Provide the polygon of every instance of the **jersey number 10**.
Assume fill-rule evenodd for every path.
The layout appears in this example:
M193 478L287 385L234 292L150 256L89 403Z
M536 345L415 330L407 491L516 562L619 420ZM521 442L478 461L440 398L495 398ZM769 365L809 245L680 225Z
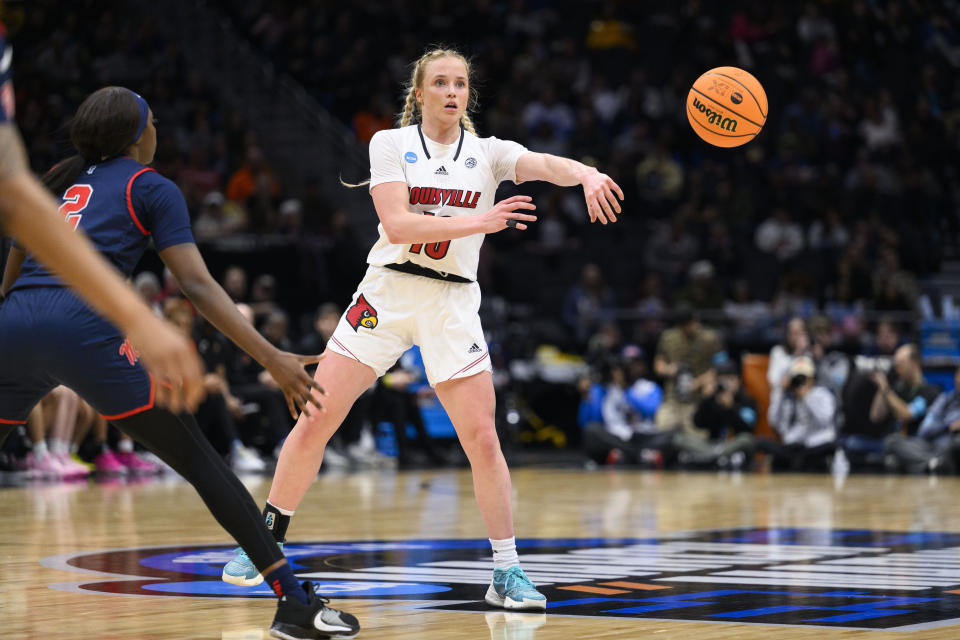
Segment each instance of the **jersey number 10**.
M426 256L436 260L444 258L448 251L451 240L427 244L424 250L424 243L412 244L408 252L416 254L420 254L422 249ZM435 212L424 212L424 215L435 216Z
M75 231L78 227L82 217L81 213L88 205L93 192L92 186L85 184L76 184L67 189L63 197L64 202L59 208L59 212L72 227Z

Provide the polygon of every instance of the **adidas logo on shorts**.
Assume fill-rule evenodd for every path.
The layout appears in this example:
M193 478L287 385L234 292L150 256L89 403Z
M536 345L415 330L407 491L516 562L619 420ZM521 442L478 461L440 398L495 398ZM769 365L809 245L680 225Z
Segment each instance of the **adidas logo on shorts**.
M469 347L468 353L472 354L473 353L478 353L482 352L482 349L475 343L474 342L470 348Z
M435 171L435 175L444 175L444 176L448 175L448 173L444 166L442 166Z

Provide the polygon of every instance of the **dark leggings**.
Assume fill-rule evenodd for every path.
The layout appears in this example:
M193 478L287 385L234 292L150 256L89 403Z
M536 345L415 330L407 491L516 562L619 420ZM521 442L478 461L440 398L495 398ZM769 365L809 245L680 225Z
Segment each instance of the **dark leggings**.
M155 408L111 423L156 454L193 485L216 520L240 545L248 554L255 565L261 572L284 558L250 494L228 467L201 432L193 416L188 414L176 415L163 409Z

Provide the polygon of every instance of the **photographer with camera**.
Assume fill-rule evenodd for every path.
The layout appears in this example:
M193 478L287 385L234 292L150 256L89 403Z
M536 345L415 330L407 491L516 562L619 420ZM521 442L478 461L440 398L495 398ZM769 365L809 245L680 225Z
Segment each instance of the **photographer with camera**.
M926 443L918 430L926 417L929 409L937 398L939 389L925 380L923 375L920 349L914 344L906 344L897 349L893 358L893 369L897 378L892 385L883 371L875 371L871 377L877 388L869 413L871 423L885 426L884 431L890 434L884 439L885 466L892 470L920 470L917 466L927 458Z
M664 383L664 400L656 415L656 426L662 431L670 431L678 428L686 432L694 432L693 415L701 397L704 386L715 378L714 361L723 351L721 340L716 332L702 326L697 314L691 306L681 302L674 310L675 326L663 332L658 343L654 360L654 372Z
M829 390L815 383L815 367L812 359L806 355L795 358L781 384L781 393L775 394L768 411L768 421L781 437L781 444L762 440L759 447L773 456L774 468L785 466L793 471L811 468L826 469L826 465L836 446L836 399Z
M682 449L680 456L695 464L715 464L721 467L737 469L742 468L752 455L756 447L756 440L753 434L757 419L757 405L742 388L741 380L736 365L728 360L716 366L716 381L710 381L704 388L704 397L699 404L693 418L695 425L705 436L699 451L688 450L685 456Z
M873 372L872 379L877 388L869 413L871 422L877 424L893 421L896 426L894 431L909 436L915 435L928 409L939 393L939 389L925 380L923 375L920 349L913 343L900 346L893 355L893 369L896 374L896 381L891 385L886 374L879 370Z

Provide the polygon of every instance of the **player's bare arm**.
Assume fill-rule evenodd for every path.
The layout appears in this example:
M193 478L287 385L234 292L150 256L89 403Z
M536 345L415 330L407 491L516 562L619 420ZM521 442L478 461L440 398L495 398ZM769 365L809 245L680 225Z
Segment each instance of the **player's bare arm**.
M594 168L571 159L548 154L529 152L518 158L516 169L517 183L533 180L540 180L550 182L559 186L569 186L582 185L591 222L599 221L603 224L617 221L616 214L622 213L619 201L625 199L622 190L610 177Z
M17 129L12 124L1 124L0 129L0 179L4 179L27 170L27 163L24 148Z
M195 244L185 243L169 247L159 252L159 256L170 269L180 285L181 290L202 315L268 371L284 393L291 415L296 419L298 409L309 416L309 403L323 411L318 395L310 392L314 388L321 394L326 394L304 370L304 366L317 363L321 356L301 356L281 351L272 345L242 316L229 296L210 274Z
M407 207L408 188L405 182L386 182L373 187L371 194L378 215L391 244L407 244L421 242L441 242L480 233L489 234L507 229L507 220L516 220L518 229L526 229L526 225L521 223L535 221L537 216L521 212L536 209L529 196L515 196L505 199L486 212L478 216L444 217L426 216L411 212Z

